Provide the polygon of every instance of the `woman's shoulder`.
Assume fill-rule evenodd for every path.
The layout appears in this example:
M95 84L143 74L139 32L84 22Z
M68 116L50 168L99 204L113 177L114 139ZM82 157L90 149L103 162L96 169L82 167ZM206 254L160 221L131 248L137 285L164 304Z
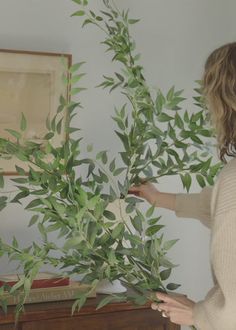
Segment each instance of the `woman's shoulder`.
M230 160L223 168L220 173L215 185L214 190L214 197L212 201L212 212L216 214L220 214L223 212L227 212L231 210L236 210L236 158Z
M219 175L219 177L222 181L222 179L235 178L236 180L236 158L231 159L225 166L224 166Z

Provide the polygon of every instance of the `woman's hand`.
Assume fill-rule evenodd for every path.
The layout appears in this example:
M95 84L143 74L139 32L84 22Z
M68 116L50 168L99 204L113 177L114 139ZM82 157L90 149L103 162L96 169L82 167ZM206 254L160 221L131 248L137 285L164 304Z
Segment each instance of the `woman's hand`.
M157 206L157 203L158 197L160 193L155 187L152 183L143 181L143 182L141 185L135 186L130 187L128 192L131 194L132 194L145 199L146 200L151 204Z
M162 316L170 318L170 321L176 324L181 325L193 326L194 325L193 314L193 309L195 304L192 300L188 299L186 295L165 294L163 293L158 292L156 295L158 299L162 301L161 303L154 303L151 305L152 309L162 312Z

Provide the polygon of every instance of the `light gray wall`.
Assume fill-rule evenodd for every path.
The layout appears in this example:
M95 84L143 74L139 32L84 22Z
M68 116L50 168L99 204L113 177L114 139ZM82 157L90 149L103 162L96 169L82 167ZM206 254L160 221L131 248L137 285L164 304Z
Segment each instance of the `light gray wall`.
M142 54L142 62L144 66L147 79L152 87L161 87L165 91L174 84L180 89L184 88L189 99L185 104L188 109L194 111L191 100L193 81L201 77L204 60L211 50L227 42L235 40L236 23L235 19L236 1L230 0L116 0L117 4L125 8L130 7L133 17L143 18L141 23L133 27L132 32L137 42L137 47ZM82 129L86 143L94 143L95 148L102 149L109 149L114 153L119 150L119 144L113 133L113 124L110 117L113 111L113 105L122 103L120 96L116 94L108 95L104 91L94 88L101 80L101 75L111 73L113 69L109 55L104 55L103 48L99 43L104 35L92 27L88 27L86 31L81 29L79 19L69 17L76 7L70 0L0 0L0 48L31 50L37 51L68 52L73 54L74 61L87 60L84 70L88 73L83 84L90 89L80 97L85 109L78 116L77 123ZM171 253L174 262L180 264L174 273L173 280L182 284L180 291L186 293L194 300L198 300L204 297L211 284L210 269L208 259L209 231L195 220L179 220L171 213L163 210L167 238L180 238L180 242L176 246ZM13 206L0 214L0 225L1 237L8 239L13 235L17 236L21 242L26 243L33 239L37 239L37 234L32 230L25 230L29 214L24 213L19 207ZM173 192L182 192L179 179L162 179L158 189ZM12 267L7 264L6 260L1 260L0 267L0 273L11 271ZM90 0L91 5L96 9L102 1ZM193 191L200 190L194 186ZM9 183L8 189L12 189Z

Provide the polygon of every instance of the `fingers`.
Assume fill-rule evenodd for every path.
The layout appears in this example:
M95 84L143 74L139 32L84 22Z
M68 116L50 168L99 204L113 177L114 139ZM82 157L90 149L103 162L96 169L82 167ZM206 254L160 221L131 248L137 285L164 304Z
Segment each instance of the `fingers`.
M163 302L173 305L178 306L182 305L184 299L185 301L186 297L186 296L181 295L167 294L159 292L156 293L157 298Z
M165 303L156 304L158 303L153 303L152 302L151 307L153 310L158 310L160 312L165 311L166 313L169 309L169 305Z
M148 179L146 178L140 178L140 182L143 184L146 184L148 181Z
M140 196L142 191L142 185L138 186L133 186L129 188L128 193L131 194L138 196Z
M130 187L128 191L128 193L136 196L140 196L140 188L136 186L132 186L134 187Z
M163 302L172 306L174 306L177 308L182 307L186 305L188 305L189 300L186 295L180 294L176 294L172 293L170 294L166 294L161 292L157 292L156 294L157 298Z
M173 310L173 307L170 305L166 303L162 303L158 304L154 303L152 305L151 303L151 308L156 311L156 310L160 312L162 316L162 317L167 318L171 318L171 314Z
M160 313L161 311L158 304L157 303L153 303L152 302L151 307L153 310L158 310Z
M164 302L168 302L166 303L173 301L173 298L172 298L167 294L161 292L157 292L156 295L156 297L160 300Z
M138 192L140 190L140 186L133 186L129 188L129 192L133 192L131 193L135 192Z
M193 310L195 303L189 299L184 295L178 294L171 294L171 295L160 292L156 293L157 298L162 301L159 303L153 303L152 302L151 307L153 310L157 310L161 313L162 317L166 317L170 318L171 322L178 324L185 325L191 325L194 323L193 318Z

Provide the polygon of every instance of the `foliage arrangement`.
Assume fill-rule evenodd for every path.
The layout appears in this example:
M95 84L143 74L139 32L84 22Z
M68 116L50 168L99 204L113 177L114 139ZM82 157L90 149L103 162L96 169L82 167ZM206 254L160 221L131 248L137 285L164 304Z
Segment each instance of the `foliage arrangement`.
M112 0L102 0L104 8L98 14L90 9L87 0L72 0L79 8L72 16L81 17L83 26L90 24L94 25L103 31L105 36L103 43L112 55L112 61L119 63L121 68L112 77L104 75L104 81L99 85L110 90L119 89L127 99L127 103L116 109L113 118L117 126L115 133L122 143L122 149L116 159L109 159L108 151L100 151L94 158L89 156L93 146L88 146L88 158L81 157L82 137L77 138L78 128L71 127L71 122L81 104L72 100L83 88L78 85L83 75L80 71L83 63L75 63L65 73L63 79L69 87L70 99L61 96L57 113L54 118L48 118L46 125L48 131L42 144L23 140L23 133L27 128L27 121L23 113L19 132L7 129L14 139L0 139L0 147L1 157L8 158L13 156L29 165L28 173L16 165L19 176L11 180L16 184L17 193L11 201L7 196L0 196L0 210L10 203L19 203L28 211L33 212L28 226L36 225L42 237L42 244L34 244L22 249L14 237L12 244L7 244L0 239L0 255L8 255L11 260L17 260L24 270L24 276L12 289L5 286L0 289L0 295L6 290L13 294L23 291L22 301L17 307L17 316L22 309L34 278L44 264L48 264L60 269L66 275L79 274L83 276L83 283L90 283L92 291L103 278L112 281L118 279L126 286L132 288L132 293L115 294L108 296L99 304L98 309L110 302L126 299L137 304L144 304L149 300L154 300L152 291L159 290L164 291L177 289L179 285L166 282L175 266L167 257L168 251L178 240L164 241L162 230L164 226L160 222L161 217L156 215L153 206L143 213L138 206L142 201L138 198L128 195L128 190L131 185L140 183L140 178L157 182L162 176L179 175L185 189L189 191L193 177L201 187L212 183L222 163L214 164L209 151L213 132L207 127L208 120L200 85L196 89L195 104L201 108L192 114L179 105L184 101L182 90L176 90L173 86L165 96L160 90L151 92L144 77L144 71L139 62L140 56L136 50L135 43L130 34L130 26L139 21L129 18L129 11L120 11ZM60 114L67 110L66 132L69 138L57 148L52 143L52 139L55 134L60 134L63 128ZM82 308L90 292L79 293L73 306L73 310ZM109 205L116 200L121 206L119 215L109 211ZM63 242L61 246L50 239L51 232L56 232ZM131 221L126 222L122 209L124 204ZM81 175L80 167L87 168L87 177ZM2 296L1 301L3 309L7 310L7 303ZM3 176L0 182L4 187ZM30 203L25 204L30 196ZM122 163L122 167L116 165Z

